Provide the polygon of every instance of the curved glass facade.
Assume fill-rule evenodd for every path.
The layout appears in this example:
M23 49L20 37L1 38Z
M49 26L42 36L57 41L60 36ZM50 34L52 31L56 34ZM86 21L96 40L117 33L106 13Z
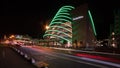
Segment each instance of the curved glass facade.
M73 11L74 7L72 6L65 6L61 7L54 17L49 25L49 29L47 30L46 31L43 37L49 39L55 39L59 41L63 41L58 43L62 43L64 41L71 43L72 43L72 25L71 24L73 20L72 19L71 14L70 13L72 9Z
M94 23L91 12L90 11L89 9L88 11L88 5L86 4L84 4L80 6L75 8L72 6L64 6L60 8L54 17L51 21L49 25L49 27L46 31L43 37L46 39L52 40L53 39L55 43L59 43L61 45L71 47L69 46L78 47L86 47L87 44L87 46L91 45L89 46L94 46L94 41L95 43L97 33L96 32Z

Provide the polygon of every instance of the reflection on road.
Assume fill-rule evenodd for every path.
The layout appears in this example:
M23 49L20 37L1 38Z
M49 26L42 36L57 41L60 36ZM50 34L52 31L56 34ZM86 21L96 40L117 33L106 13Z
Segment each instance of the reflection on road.
M103 68L116 67L120 67L120 65L118 64L113 63L100 60L96 60L95 58L91 58L92 56L89 55L85 54L77 54L73 55L62 53L64 52L58 52L60 51L51 48L37 47L26 46L24 47L19 48L21 51L27 54L35 59L37 65L38 63L38 66L40 62L40 64L44 64L49 65L50 68L75 68L73 67L77 68L81 67L88 68L94 68L92 67L97 68ZM99 57L97 58L101 58L103 57ZM89 57L84 57L87 56ZM93 56L94 57L95 57L97 56Z

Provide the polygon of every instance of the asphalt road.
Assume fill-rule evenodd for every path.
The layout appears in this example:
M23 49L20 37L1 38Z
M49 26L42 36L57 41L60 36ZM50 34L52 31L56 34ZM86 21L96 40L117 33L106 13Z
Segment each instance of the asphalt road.
M67 54L58 52L55 50L47 48L43 48L29 47L20 47L19 50L20 50L24 53L34 58L37 64L39 62L43 62L49 65L47 66L50 68L119 68L119 64L118 63L118 67L112 66L110 64L112 64L112 63L102 61L93 59L91 59L83 57L79 57L72 55ZM106 65L107 64L109 64L110 65Z
M32 64L22 57L9 47L0 45L0 68L36 68L36 66L32 65Z

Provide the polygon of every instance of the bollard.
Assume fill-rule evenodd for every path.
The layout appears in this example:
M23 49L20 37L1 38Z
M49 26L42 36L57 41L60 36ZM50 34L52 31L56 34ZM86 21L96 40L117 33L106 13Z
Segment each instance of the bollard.
M22 55L24 55L24 53L22 52L19 53Z
M33 63L34 65L35 61L32 57L31 59L31 63Z

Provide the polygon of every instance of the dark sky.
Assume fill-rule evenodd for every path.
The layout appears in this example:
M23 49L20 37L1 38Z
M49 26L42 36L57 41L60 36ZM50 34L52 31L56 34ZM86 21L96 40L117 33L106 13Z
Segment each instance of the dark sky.
M114 22L113 19L113 9L120 6L118 3L118 2L109 1L109 0L105 2L101 0L69 0L3 0L2 5L3 7L1 9L0 24L0 36L4 35L5 34L27 34L35 38L41 38L44 33L45 30L44 27L49 20L51 20L60 7L64 6L65 5L72 5L76 7L77 6L81 5L83 3L88 3L89 5L89 7L92 12L91 11L94 21L98 36L96 37L101 38L106 38L109 33L109 24Z

